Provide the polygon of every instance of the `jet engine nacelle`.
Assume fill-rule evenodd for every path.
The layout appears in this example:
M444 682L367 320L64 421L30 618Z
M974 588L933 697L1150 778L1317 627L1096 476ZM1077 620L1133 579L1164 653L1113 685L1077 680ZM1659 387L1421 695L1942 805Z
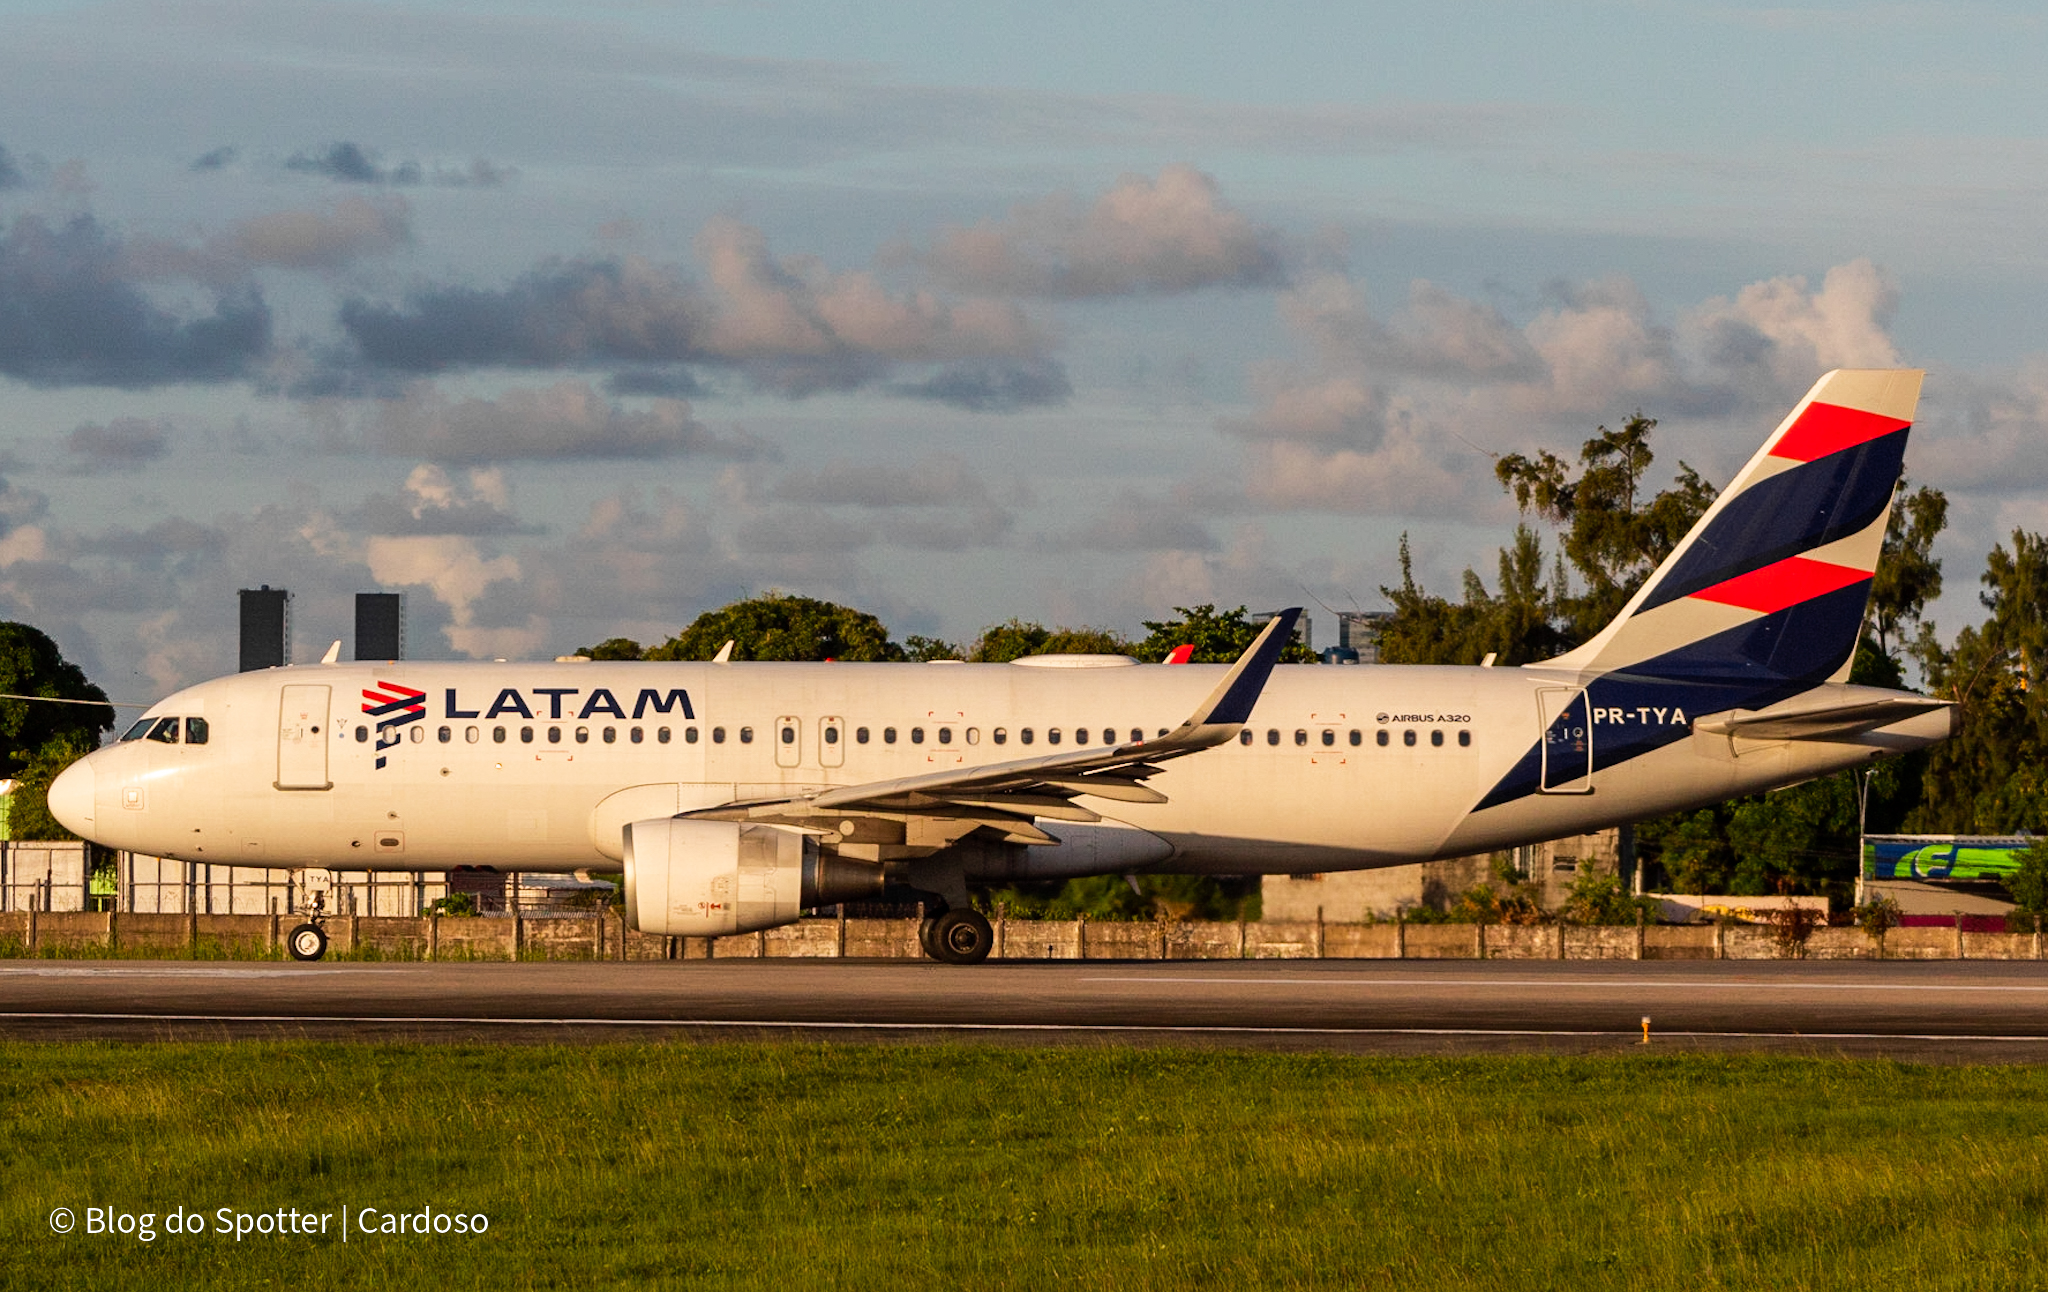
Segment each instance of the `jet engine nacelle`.
M779 827L710 820L661 818L630 823L624 831L625 913L631 927L647 933L677 936L717 936L755 931L795 921L806 907L873 896L882 889L882 868L823 855L814 836Z

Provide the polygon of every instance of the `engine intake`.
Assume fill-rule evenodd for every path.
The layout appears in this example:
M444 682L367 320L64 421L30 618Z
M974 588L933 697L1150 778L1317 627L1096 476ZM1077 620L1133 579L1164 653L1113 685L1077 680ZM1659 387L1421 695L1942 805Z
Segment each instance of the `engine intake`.
M794 922L807 907L870 897L882 890L882 868L820 853L816 837L779 827L723 821L661 818L632 822L624 831L625 915L631 927L647 933L676 936L716 936L754 931Z

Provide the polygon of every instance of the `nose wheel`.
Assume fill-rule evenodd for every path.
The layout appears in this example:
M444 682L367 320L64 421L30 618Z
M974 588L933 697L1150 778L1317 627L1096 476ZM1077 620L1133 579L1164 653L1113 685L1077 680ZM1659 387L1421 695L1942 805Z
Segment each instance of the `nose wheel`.
M323 929L316 923L307 923L292 928L286 940L287 951L293 959L307 962L320 960L328 948L328 939Z

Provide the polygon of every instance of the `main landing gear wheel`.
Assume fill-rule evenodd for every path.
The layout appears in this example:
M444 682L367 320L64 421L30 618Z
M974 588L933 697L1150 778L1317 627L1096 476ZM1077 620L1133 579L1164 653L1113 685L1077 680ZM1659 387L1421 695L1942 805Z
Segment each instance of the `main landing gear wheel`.
M985 918L972 909L954 909L932 921L927 949L934 958L948 964L963 965L980 963L988 957L993 948L993 929Z
M307 923L293 928L287 938L287 949L292 958L301 961L316 961L322 958L328 946L328 938L324 931L316 924Z

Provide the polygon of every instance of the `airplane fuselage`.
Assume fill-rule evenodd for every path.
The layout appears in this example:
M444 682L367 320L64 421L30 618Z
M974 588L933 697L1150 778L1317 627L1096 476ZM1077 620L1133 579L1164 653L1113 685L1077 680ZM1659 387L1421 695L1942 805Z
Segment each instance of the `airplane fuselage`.
M484 866L506 871L617 870L626 823L825 786L853 785L1162 736L1217 684L1221 667L1111 664L406 663L293 666L221 678L171 695L132 730L162 734L162 718L179 718L175 743L141 733L89 755L90 778L65 781L68 815L90 818L89 837L106 846L212 864L412 871ZM1511 847L1788 784L1937 740L1949 729L1943 712L1832 740L1748 740L1694 730L1700 689L1638 681L1624 688L1531 668L1297 666L1275 668L1238 740L1166 764L1147 782L1166 802L1079 801L1108 820L1138 828L1171 848L1119 857L1114 868L1219 873L1330 871L1384 866ZM851 837L827 839L849 856L888 859ZM1040 822L1056 838L1072 825Z

